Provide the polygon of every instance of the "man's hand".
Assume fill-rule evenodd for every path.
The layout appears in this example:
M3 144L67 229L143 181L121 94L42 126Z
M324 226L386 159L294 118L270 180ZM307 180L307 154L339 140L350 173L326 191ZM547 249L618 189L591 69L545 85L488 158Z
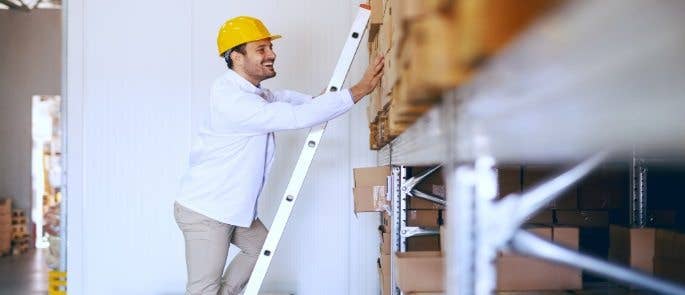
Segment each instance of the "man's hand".
M379 56L375 58L374 63L370 63L364 75L360 81L352 87L350 89L353 99L355 104L365 96L372 92L378 85L382 76L383 76L384 58L383 56Z

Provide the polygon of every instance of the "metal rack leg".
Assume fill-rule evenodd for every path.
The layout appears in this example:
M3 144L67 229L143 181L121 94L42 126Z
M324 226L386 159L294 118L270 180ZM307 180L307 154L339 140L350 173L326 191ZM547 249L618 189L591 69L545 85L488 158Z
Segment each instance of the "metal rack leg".
M492 157L482 156L477 159L475 163L474 179L475 203L475 226L476 230L475 234L476 250L475 273L476 277L475 288L476 294L491 294L496 288L496 269L495 262L498 246L492 241L498 241L489 232L491 222L499 217L495 207L494 201L497 191L497 177L494 168L495 161Z
M523 230L519 230L514 236L510 244L511 249L519 253L570 266L584 269L603 276L627 283L640 286L663 294L685 294L685 287L656 278L632 269L579 253L575 251L547 241Z
M401 182L400 180L402 167L398 166L392 166L391 182L390 180L391 187L389 191L392 195L392 213L391 217L392 223L391 237L392 241L391 248L391 289L393 294L400 294L400 293L396 280L396 263L394 253L400 251L402 242L400 236L400 222L401 204L402 200L401 195Z
M647 172L648 172L646 164L643 160L637 157L635 151L633 151L632 163L630 173L631 192L630 209L630 224L634 227L643 227L647 226Z
M475 221L475 194L473 186L474 180L473 168L468 165L454 166L446 171L448 191L450 202L446 226L448 230L446 240L449 248L445 251L446 259L446 290L448 295L470 295L475 294L475 254L477 247L474 239L475 233L474 225Z

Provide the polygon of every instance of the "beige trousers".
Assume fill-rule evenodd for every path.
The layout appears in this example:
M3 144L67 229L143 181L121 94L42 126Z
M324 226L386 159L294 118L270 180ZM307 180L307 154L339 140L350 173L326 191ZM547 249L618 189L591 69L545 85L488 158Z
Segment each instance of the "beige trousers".
M219 222L186 208L175 202L174 207L175 219L184 236L187 273L186 295L215 295L219 294L224 295L239 294L246 284L256 263L258 256L267 234L267 230L259 219L255 220L249 228L235 226ZM241 251L224 270L230 244L236 245Z

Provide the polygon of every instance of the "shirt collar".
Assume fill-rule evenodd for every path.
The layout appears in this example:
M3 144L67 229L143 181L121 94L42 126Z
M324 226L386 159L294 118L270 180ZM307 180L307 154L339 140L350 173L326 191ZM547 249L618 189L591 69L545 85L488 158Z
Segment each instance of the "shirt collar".
M228 69L225 75L226 79L235 83L242 89L248 92L254 93L260 95L261 95L262 91L263 91L261 88L254 85L243 77L231 69Z

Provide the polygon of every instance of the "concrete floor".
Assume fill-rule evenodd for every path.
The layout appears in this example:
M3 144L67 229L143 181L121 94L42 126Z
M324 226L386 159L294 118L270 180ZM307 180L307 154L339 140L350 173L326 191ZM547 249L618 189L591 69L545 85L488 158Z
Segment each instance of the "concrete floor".
M46 249L35 249L23 255L0 257L0 294L25 295L47 294L48 287L47 280L49 270L44 259Z

